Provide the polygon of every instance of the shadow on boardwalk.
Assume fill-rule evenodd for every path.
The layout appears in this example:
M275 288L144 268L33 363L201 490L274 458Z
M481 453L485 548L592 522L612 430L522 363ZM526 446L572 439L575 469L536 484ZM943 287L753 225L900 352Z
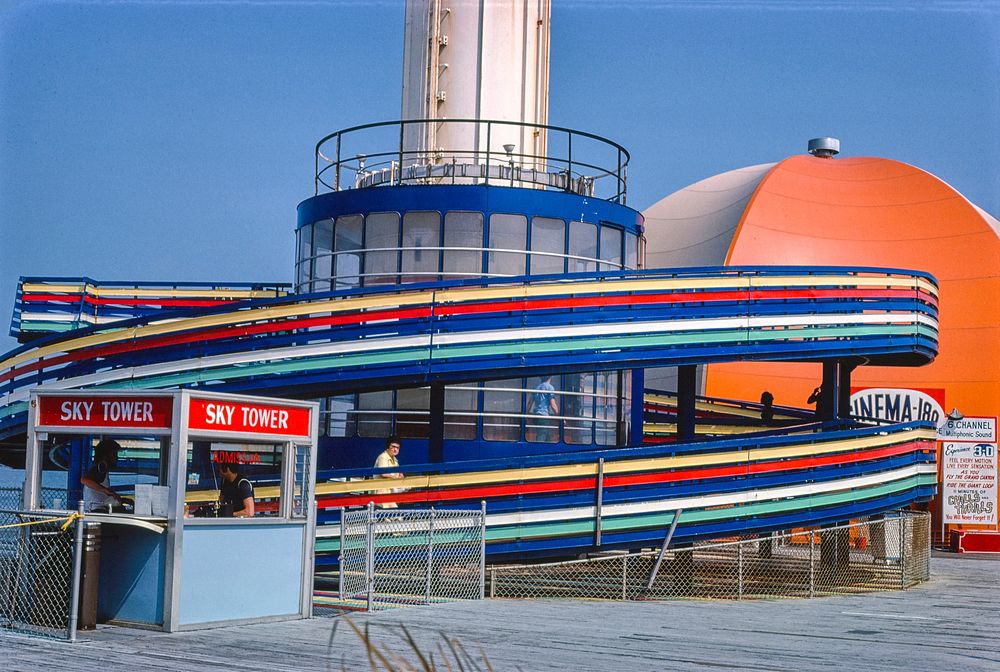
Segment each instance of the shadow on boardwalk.
M932 581L907 591L804 600L655 602L519 601L491 600L406 609L351 617L361 626L368 622L375 644L416 661L399 628L403 623L426 652L436 651L444 634L460 641L478 662L484 650L495 670L701 670L705 669L814 670L845 668L872 670L998 670L1000 662L997 634L1000 629L1000 560L938 554L932 560ZM0 659L4 670L15 671L222 671L300 672L315 670L371 670L365 649L347 627L340 627L330 647L331 619L227 628L170 635L110 627L82 634L80 643L72 644L8 637L0 639Z

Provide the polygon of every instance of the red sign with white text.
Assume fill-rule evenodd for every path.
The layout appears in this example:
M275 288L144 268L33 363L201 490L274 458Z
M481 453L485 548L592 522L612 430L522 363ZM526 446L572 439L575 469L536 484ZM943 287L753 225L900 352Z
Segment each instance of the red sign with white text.
M192 398L190 402L188 426L193 430L237 432L251 434L309 437L311 425L310 416L310 408L304 407L251 403L233 400Z
M151 429L167 429L171 428L173 401L172 397L96 395L69 395L46 395L38 397L37 425L49 427L121 427Z

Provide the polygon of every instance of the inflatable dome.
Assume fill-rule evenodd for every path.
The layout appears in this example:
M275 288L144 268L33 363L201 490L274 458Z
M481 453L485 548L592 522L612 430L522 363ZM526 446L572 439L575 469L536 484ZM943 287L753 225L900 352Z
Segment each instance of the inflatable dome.
M754 166L716 175L669 195L646 210L647 267L762 264L783 265L858 265L930 271L940 283L940 354L932 364L919 368L859 367L853 374L854 387L905 388L923 390L967 415L996 415L1000 409L1000 223L941 179L917 167L891 159L872 157L836 158L797 154L777 163ZM766 388L775 395L775 403L802 406L821 377L819 364L736 363L708 365L703 381L706 395L753 400Z

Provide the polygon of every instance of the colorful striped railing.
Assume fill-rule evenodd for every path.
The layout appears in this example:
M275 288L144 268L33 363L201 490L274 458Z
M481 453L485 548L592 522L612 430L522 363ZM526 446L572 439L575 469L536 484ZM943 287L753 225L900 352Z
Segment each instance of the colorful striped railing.
M927 274L887 269L720 268L665 271L592 273L556 278L520 278L479 282L440 283L398 290L372 289L243 301L231 305L180 310L52 335L7 353L0 362L0 435L23 430L28 390L41 384L63 389L144 389L186 387L295 396L441 382L456 382L569 371L634 368L733 360L809 360L858 356L873 364L915 365L932 360L937 351L937 286Z
M481 500L487 501L489 550L490 556L563 555L595 550L599 518L603 550L658 544L678 510L683 510L675 537L676 544L750 531L761 532L845 520L928 499L935 492L934 428L925 422L820 433L802 437L763 437L698 444L620 449L572 454L406 467L406 477L390 484L405 491L388 494L375 469L323 472L316 493L320 516L317 549L322 555L334 553L339 547L340 508L394 502L401 506L476 508ZM318 562L334 562L329 554Z

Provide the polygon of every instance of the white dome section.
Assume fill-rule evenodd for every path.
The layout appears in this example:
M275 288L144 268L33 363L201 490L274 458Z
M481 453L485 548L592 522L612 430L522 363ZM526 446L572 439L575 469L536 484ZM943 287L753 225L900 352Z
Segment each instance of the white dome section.
M646 247L645 269L713 265L724 265L733 235L750 198L762 179L777 164L767 163L738 169L712 176L668 195L644 211Z

